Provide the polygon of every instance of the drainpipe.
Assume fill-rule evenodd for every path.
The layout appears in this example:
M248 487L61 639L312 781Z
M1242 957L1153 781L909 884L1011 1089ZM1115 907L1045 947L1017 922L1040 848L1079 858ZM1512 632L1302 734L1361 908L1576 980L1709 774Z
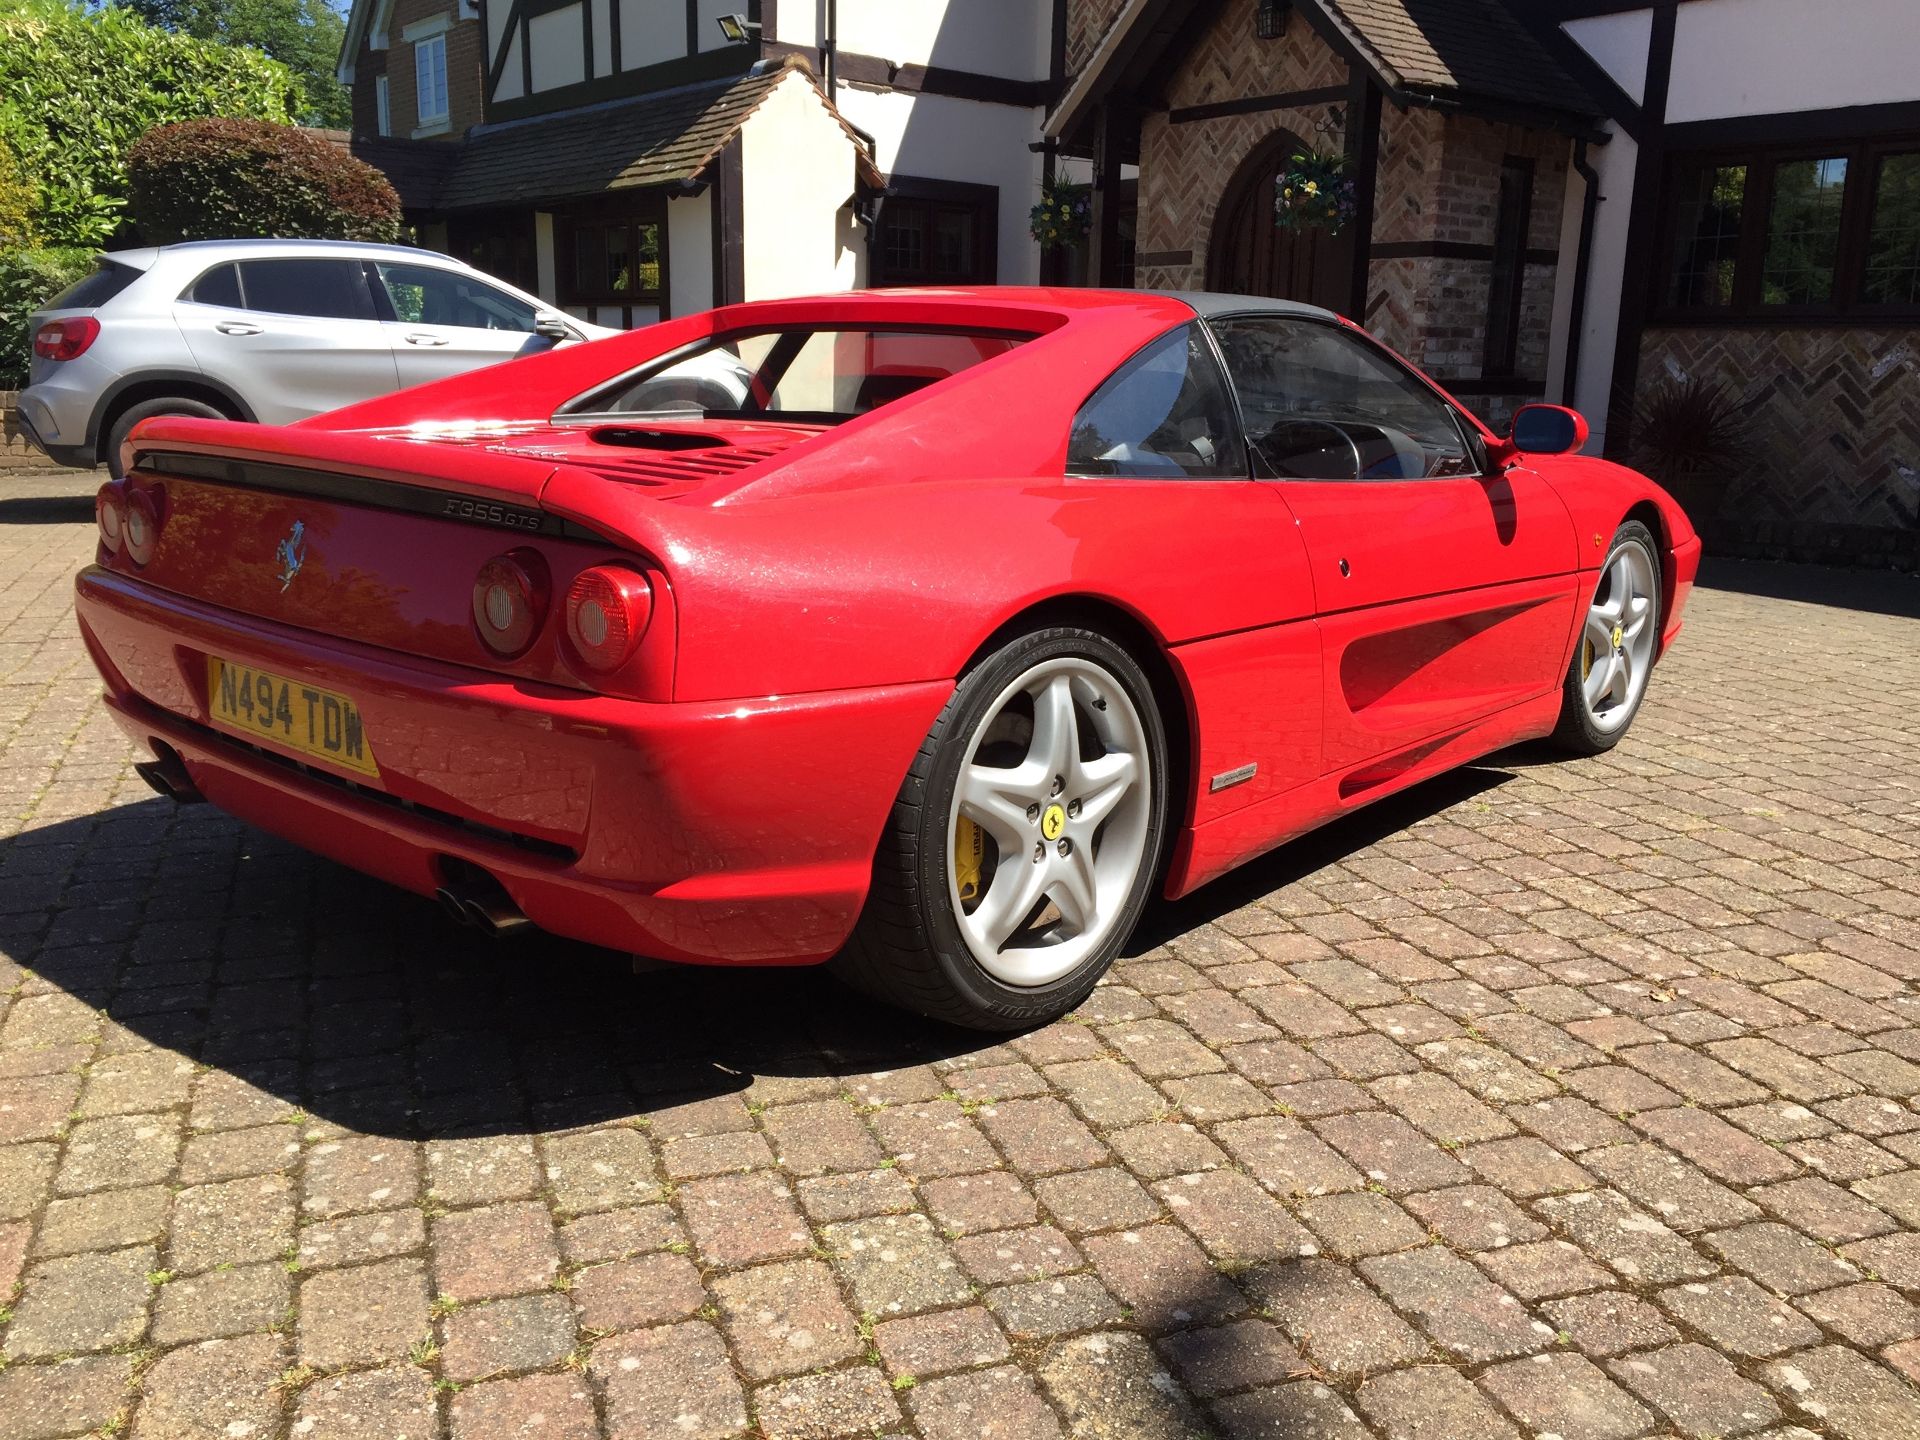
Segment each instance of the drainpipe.
M829 101L837 106L836 84L837 80L837 20L838 0L825 0L825 21L821 47L824 85Z
M1569 331L1563 375L1562 403L1570 407L1574 406L1591 260L1591 251L1599 201L1599 178L1588 157L1589 143L1584 137L1575 140L1573 171L1581 177L1585 187L1569 318Z

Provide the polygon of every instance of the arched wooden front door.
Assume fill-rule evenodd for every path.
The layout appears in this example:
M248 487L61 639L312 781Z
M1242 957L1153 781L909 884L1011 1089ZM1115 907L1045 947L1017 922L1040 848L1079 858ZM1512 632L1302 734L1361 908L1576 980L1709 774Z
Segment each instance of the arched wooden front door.
M1214 222L1208 260L1208 288L1217 291L1285 298L1316 304L1344 313L1351 303L1355 234L1351 224L1336 235L1323 228L1288 229L1275 222L1276 183L1292 156L1308 148L1297 136L1283 130L1267 138L1247 156L1228 183Z

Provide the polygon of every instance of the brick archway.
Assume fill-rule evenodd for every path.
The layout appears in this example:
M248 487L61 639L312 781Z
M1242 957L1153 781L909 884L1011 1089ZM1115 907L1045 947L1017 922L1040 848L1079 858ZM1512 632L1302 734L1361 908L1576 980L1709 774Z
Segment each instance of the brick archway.
M1242 161L1225 188L1211 227L1206 284L1212 290L1299 300L1342 312L1348 305L1353 273L1355 234L1351 226L1336 236L1323 229L1292 230L1278 226L1273 218L1276 181L1292 156L1309 148L1295 133L1283 128L1263 138Z

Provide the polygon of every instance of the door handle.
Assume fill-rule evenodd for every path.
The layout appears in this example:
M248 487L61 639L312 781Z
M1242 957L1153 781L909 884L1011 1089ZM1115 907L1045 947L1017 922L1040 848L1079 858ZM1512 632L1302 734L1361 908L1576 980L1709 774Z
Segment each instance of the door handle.
M408 333L404 338L407 343L420 346L446 346L449 342L447 337L425 333Z
M262 333L263 326L249 322L239 321L221 321L216 324L215 328L220 333L233 336L248 336Z

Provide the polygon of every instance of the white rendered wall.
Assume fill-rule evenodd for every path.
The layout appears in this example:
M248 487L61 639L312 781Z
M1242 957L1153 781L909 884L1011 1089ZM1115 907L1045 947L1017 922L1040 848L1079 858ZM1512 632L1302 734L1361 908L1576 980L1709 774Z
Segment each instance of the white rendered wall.
M623 69L634 69L680 57L686 53L686 28L684 0L619 0L621 20L621 63Z
M1593 433L1586 452L1598 454L1603 448L1623 290L1624 265L1638 147L1630 137L1616 132L1608 145L1592 147L1589 158L1599 177L1601 200L1596 214L1573 405L1587 417Z
M551 304L558 304L557 273L554 216L548 212L535 212L534 219L536 247L536 294Z
M840 51L881 57L898 65L931 65L1019 79L1045 79L1050 71L1051 7L1037 0L839 0L837 44ZM818 46L823 32L825 0L781 0L775 38L784 43Z
M1020 107L841 86L836 101L845 118L875 137L877 162L883 173L993 185L999 189L998 278L1001 283L1022 284L1037 281L1040 255L1028 229L1028 213L1039 198L1042 158L1028 149L1039 133L1040 113Z
M532 90L537 93L576 83L586 79L580 6L576 4L535 17L529 23L527 32L532 60Z
M1696 0L1678 9L1667 122L1676 123L1736 116L1920 100L1920 76L1915 32L1920 31L1920 5L1914 0Z
M798 74L787 76L742 128L744 280L745 300L831 292L853 288L865 282L864 259L843 209L853 197L856 176L854 143L826 110L814 88Z
M715 303L711 219L712 214L711 189L694 196L670 199L667 208L668 307L672 316L679 317L711 308Z
M1562 28L1621 88L1636 104L1643 103L1647 65L1651 42L1652 9L1583 18L1565 23Z

